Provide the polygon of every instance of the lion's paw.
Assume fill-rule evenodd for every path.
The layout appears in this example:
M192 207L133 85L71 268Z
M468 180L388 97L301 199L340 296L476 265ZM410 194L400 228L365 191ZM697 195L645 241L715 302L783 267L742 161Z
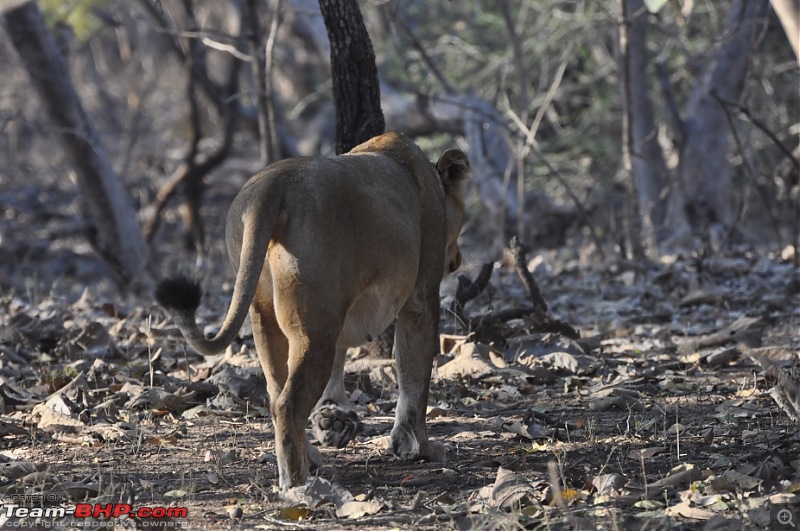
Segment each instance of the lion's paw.
M318 441L324 446L340 448L345 446L361 431L363 427L355 412L342 409L332 401L326 401L312 412L311 417L313 432Z
M391 445L389 449L390 453L404 460L413 460L422 459L428 461L443 461L446 453L443 445L436 443L432 443L426 440L421 444L417 438L411 430L405 427L394 428L391 437Z

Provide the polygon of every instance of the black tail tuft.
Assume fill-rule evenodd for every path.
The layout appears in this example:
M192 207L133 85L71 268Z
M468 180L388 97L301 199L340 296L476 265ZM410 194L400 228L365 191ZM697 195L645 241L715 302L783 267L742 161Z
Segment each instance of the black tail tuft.
M166 308L182 312L189 312L194 313L200 304L202 296L202 289L199 282L183 276L175 276L163 280L159 282L155 291L155 297L159 304Z

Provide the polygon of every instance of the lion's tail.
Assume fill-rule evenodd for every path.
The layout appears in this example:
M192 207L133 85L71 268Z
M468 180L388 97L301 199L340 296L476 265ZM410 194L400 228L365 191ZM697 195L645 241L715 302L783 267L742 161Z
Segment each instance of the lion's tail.
M202 297L202 292L199 282L183 276L178 276L165 279L158 284L155 293L155 298L168 312L189 344L200 354L208 356L219 353L232 343L244 322L255 293L260 275L263 268L269 243L281 212L282 202L275 194L269 204L249 205L243 214L243 227L241 254L233 292L231 304L219 332L212 338L206 338L196 324L195 314ZM256 208L261 209L256 220Z

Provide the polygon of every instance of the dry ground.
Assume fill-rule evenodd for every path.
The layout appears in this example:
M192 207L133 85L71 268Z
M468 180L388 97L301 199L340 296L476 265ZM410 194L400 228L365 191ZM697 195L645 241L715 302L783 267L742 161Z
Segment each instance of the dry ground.
M677 257L654 264L570 260L568 250L532 255L531 267L554 315L580 330L583 340L573 341L538 332L524 319L506 322L479 339L447 341L433 380L428 422L432 437L447 449L445 462L399 462L382 451L392 423L396 396L391 361L354 352L348 365L348 384L366 428L347 449L324 449L318 484L294 501L283 500L275 490L276 470L263 382L247 330L225 355L208 361L189 351L162 311L145 295L116 295L79 233L81 217L58 184L31 195L31 188L20 187L3 195L12 208L3 220L0 314L0 394L2 405L0 485L8 501L36 493L54 495L56 504L70 508L83 501L188 508L188 517L172 520L187 529L558 529L562 528L655 529L678 527L692 529L781 528L776 516L783 507L800 515L800 425L790 417L800 358L800 276L790 262L775 254L742 248L727 254ZM527 304L527 294L513 271L497 266L488 290L465 307L472 317ZM231 277L216 246L211 260L198 264L208 293L197 319L213 327L226 309ZM163 260L163 269L194 270L194 264L178 266L179 249ZM238 182L227 182L221 196L208 204L227 204ZM462 333L444 312L442 330L456 336ZM6 528L36 522L0 516ZM326 480L347 491L355 504L341 490L325 495ZM163 232L177 240L172 215ZM220 219L222 214L209 206L208 219ZM211 241L221 242L215 223Z

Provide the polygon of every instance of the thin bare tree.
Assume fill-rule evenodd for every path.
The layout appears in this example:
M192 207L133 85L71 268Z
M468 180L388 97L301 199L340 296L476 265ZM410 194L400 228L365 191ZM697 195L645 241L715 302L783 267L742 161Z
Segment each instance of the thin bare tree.
M121 179L114 170L90 117L86 113L70 78L67 66L36 2L28 2L5 11L3 19L6 30L26 69L55 129L59 131L57 138L75 173L92 227L90 239L96 251L112 268L121 283L146 279L147 249L130 197Z
M767 0L733 0L724 24L720 41L702 64L682 117L675 102L665 65L657 68L668 120L670 124L679 159L673 175L667 173L657 139L647 84L646 26L647 16L642 0L623 0L624 28L629 36L627 66L619 76L630 115L630 145L626 144L631 152L633 179L645 222L652 223L659 246L691 245L693 237L720 236L732 227L734 220L731 171L729 160L730 129L725 110L714 94L728 101L737 101L742 92L751 51L763 26L769 4Z

